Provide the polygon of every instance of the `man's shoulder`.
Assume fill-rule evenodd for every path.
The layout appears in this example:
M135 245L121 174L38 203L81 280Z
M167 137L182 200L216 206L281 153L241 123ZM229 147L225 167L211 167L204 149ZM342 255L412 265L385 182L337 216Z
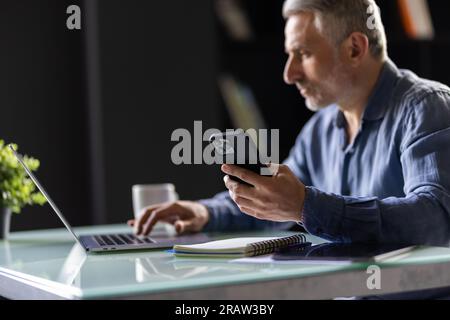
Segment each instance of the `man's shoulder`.
M411 131L409 137L414 136L415 139L450 127L450 88L441 83L419 77L410 71L405 70L401 70L399 80L394 90L394 108L398 111L391 114L398 116L400 123L403 123L402 128L407 128ZM407 139L408 143L411 140Z
M435 81L419 77L414 73L408 70L400 70L400 75L399 80L394 90L394 95L398 101L401 101L403 106L413 106L419 104L427 98L436 96L437 95L442 95L450 100L450 88L445 84Z

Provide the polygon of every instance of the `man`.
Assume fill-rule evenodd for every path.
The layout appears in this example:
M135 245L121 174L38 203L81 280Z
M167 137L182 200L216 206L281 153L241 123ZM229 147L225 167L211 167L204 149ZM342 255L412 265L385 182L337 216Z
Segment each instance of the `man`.
M229 191L213 198L196 202L183 201L149 207L135 225L136 234L148 234L157 221L170 221L180 233L204 230L236 230L274 228L287 228L294 223L300 223L312 234L334 241L432 244L447 245L450 232L450 164L447 160L450 156L450 89L441 84L421 79L409 71L401 71L387 58L386 39L378 8L373 0L287 0L282 11L286 19L285 46L288 57L284 76L287 83L297 86L309 109L318 111L303 129L289 157L274 177L262 177L234 166L223 165L222 169L225 174L234 175L251 184L254 188L234 182L227 175L224 180Z
M284 77L286 82L297 87L310 109L317 112L303 129L289 157L273 177L263 177L235 166L223 165L224 174L236 176L255 187L240 184L225 176L224 181L229 192L220 194L211 199L194 202L179 202L149 207L135 225L137 234L148 234L157 221L170 221L179 233L206 230L235 230L273 228L287 228L295 223L301 224L311 234L333 241L448 245L450 228L450 88L438 83L421 79L409 71L399 70L387 56L385 34L378 8L373 0L287 0L282 11L286 19L285 36L285 47L288 57Z
M285 73L286 83L297 85L309 108L318 112L303 129L290 156L275 177L261 177L234 166L224 166L222 170L256 186L253 188L238 184L225 177L225 183L230 192L199 202L180 202L149 207L136 225L137 233L148 234L158 220L173 222L180 233L216 229L222 230L277 227L284 228L287 224L270 223L252 218L281 222L301 222L310 233L335 241L365 241L442 244L447 243L450 229L449 217L450 207L450 122L450 89L440 84L420 79L410 72L398 70L387 57L384 28L374 1L352 0L345 1L287 0L284 6L284 15L287 19L285 32L288 57Z

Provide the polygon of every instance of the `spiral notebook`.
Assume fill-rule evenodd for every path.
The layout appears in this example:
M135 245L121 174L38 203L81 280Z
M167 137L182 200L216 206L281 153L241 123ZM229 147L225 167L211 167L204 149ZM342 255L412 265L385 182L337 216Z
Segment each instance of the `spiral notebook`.
M238 238L234 238L223 240L213 241L200 244L188 245L175 245L173 248L174 255L180 257L209 257L225 258L248 257L269 254L275 252L275 250L297 244L306 242L306 237L302 234L298 234L293 236L283 237L260 237Z

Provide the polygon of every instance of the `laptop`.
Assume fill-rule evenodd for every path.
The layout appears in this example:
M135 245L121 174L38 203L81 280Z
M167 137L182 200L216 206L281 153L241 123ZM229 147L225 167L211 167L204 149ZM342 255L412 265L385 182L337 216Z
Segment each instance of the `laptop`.
M21 155L17 153L13 146L9 144L9 147L30 178L41 192L64 225L68 230L78 244L82 246L86 252L105 252L129 250L152 249L160 249L171 248L176 244L193 244L211 241L210 237L204 234L196 234L181 236L158 235L154 237L146 237L136 236L132 233L87 235L77 235L74 231L54 202L45 190L36 177L27 166L24 162Z

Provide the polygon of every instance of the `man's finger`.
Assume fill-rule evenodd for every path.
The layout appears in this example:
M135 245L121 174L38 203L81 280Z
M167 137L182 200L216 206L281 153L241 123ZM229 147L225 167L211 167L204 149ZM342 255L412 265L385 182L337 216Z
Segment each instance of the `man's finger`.
M176 221L178 221L180 218L180 216L176 215L172 216L170 216L165 219L166 222L170 224L174 225Z
M180 234L188 232L192 232L196 231L194 230L195 224L194 226L194 222L191 218L191 220L179 220L175 222L175 229L178 234Z
M140 235L142 231L143 227L147 222L153 211L154 211L160 208L169 205L166 203L162 203L154 205L144 208L140 211L139 218L135 220L134 225L134 232L136 235Z
M140 235L142 231L143 226L144 226L153 210L154 210L158 207L154 206L151 206L142 211L142 212L137 220L134 224L134 232L136 235Z
M172 216L176 214L178 214L178 206L173 204L170 204L170 205L156 209L152 213L145 224L141 233L141 235L147 236L151 231L156 223L159 221L166 221L170 222L172 220Z
M128 220L127 223L128 225L132 227L133 225L134 227L135 221L134 219L130 219L132 220Z
M236 195L250 200L256 198L257 195L254 187L248 186L233 180L228 176L225 176L224 179L225 185L227 189L234 193Z
M255 186L261 183L261 176L253 172L234 165L229 165L225 164L223 165L222 166L222 171L227 174L238 178L242 180L243 181Z
M265 165L267 166L269 173L270 171L271 176L275 176L279 173L282 172L280 171L286 167L283 165L271 163Z

